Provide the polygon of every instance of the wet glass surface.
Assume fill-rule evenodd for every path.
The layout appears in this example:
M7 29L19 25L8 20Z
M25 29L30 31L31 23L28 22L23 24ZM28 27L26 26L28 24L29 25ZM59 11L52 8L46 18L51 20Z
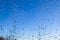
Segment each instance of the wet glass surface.
M0 0L0 40L60 40L60 0Z

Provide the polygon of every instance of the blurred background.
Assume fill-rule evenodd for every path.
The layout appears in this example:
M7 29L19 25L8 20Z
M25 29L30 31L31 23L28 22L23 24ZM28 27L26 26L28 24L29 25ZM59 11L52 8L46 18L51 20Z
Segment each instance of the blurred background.
M0 0L0 37L6 38L3 40L60 40L60 0Z

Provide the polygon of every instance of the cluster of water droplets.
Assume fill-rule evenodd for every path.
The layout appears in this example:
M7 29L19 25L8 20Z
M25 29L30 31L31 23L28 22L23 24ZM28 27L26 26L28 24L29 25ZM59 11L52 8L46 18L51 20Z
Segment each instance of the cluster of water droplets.
M56 21L56 20L54 20L55 19L54 17L57 15L51 11L52 8L50 6L47 5L51 5L50 3L45 5L44 7L41 7L41 9L39 9L40 7L39 8L35 8L38 9L39 17L41 17L41 18L39 19L39 22L41 22L41 19L42 19L42 23L36 26L37 28L36 29L32 29L32 30L34 30L34 32L30 32L28 31L27 35L26 35L25 31L27 30L24 28L24 21L21 22L22 24L20 27L18 27L17 16L20 15L19 17L22 17L20 18L22 20L24 19L24 11L29 9L30 7L28 7L26 6L26 7L23 7L24 5L29 5L29 6L31 5L32 7L31 9L34 7L31 4L24 4L24 5L21 5L21 8L19 8L19 6L17 4L14 4L15 0L9 1L8 3L12 3L11 9L8 10L9 12L11 12L11 18L14 23L14 24L12 24L12 27L7 27L6 29L7 29L7 31L4 31L3 25L0 25L0 35L1 37L5 37L6 36L6 40L60 40L60 33L59 33L59 30L51 26L54 25L54 21ZM43 14L44 14L42 11L43 14L40 14L41 11L39 11L46 8L48 11L43 10L44 12L46 12L47 15L44 16ZM23 10L22 13L20 13L22 9ZM40 6L43 6L44 4ZM42 17L41 15L43 15ZM23 1L23 0L20 1ZM53 7L53 5L52 6ZM53 4L53 3L52 3ZM10 5L10 4L9 4ZM23 7L23 8L22 8ZM53 8L54 9L54 8ZM21 9L21 10L20 10ZM23 9L24 9L24 10ZM52 14L51 14L52 13ZM45 17L46 16L46 17ZM7 23L8 24L8 23ZM21 27L22 26L22 27ZM30 29L31 30L31 29ZM52 31L52 32L51 32ZM5 34L4 33L5 33ZM28 34L29 33L29 34ZM4 35L3 35L4 34ZM5 36L4 36L5 35ZM28 35L28 36L27 36Z

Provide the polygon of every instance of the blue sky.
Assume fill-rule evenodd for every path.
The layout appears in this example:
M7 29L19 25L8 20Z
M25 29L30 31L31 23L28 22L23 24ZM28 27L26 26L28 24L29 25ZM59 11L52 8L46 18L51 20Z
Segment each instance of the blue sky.
M32 40L31 37L32 39L32 35L34 35L34 39L33 37L34 40L38 40L38 33L40 30L42 37L41 35L41 40L47 39L45 40L51 39L52 40L56 40L59 39L60 36L58 36L60 33L60 28L59 30L60 26L60 0L0 0L0 25L4 26L2 27L4 32L0 32L0 34L3 34L6 36L7 33L10 28L12 30L14 25L16 24L16 31L18 34L19 35L16 34L16 38L19 40L23 40L24 37L26 39L24 40L30 40L28 39ZM39 31L39 25L41 27ZM56 39L55 38L55 37L59 37ZM15 22L16 19L16 23ZM24 32L23 30L24 28ZM5 34L4 33L5 31ZM24 36L23 35L24 33Z

